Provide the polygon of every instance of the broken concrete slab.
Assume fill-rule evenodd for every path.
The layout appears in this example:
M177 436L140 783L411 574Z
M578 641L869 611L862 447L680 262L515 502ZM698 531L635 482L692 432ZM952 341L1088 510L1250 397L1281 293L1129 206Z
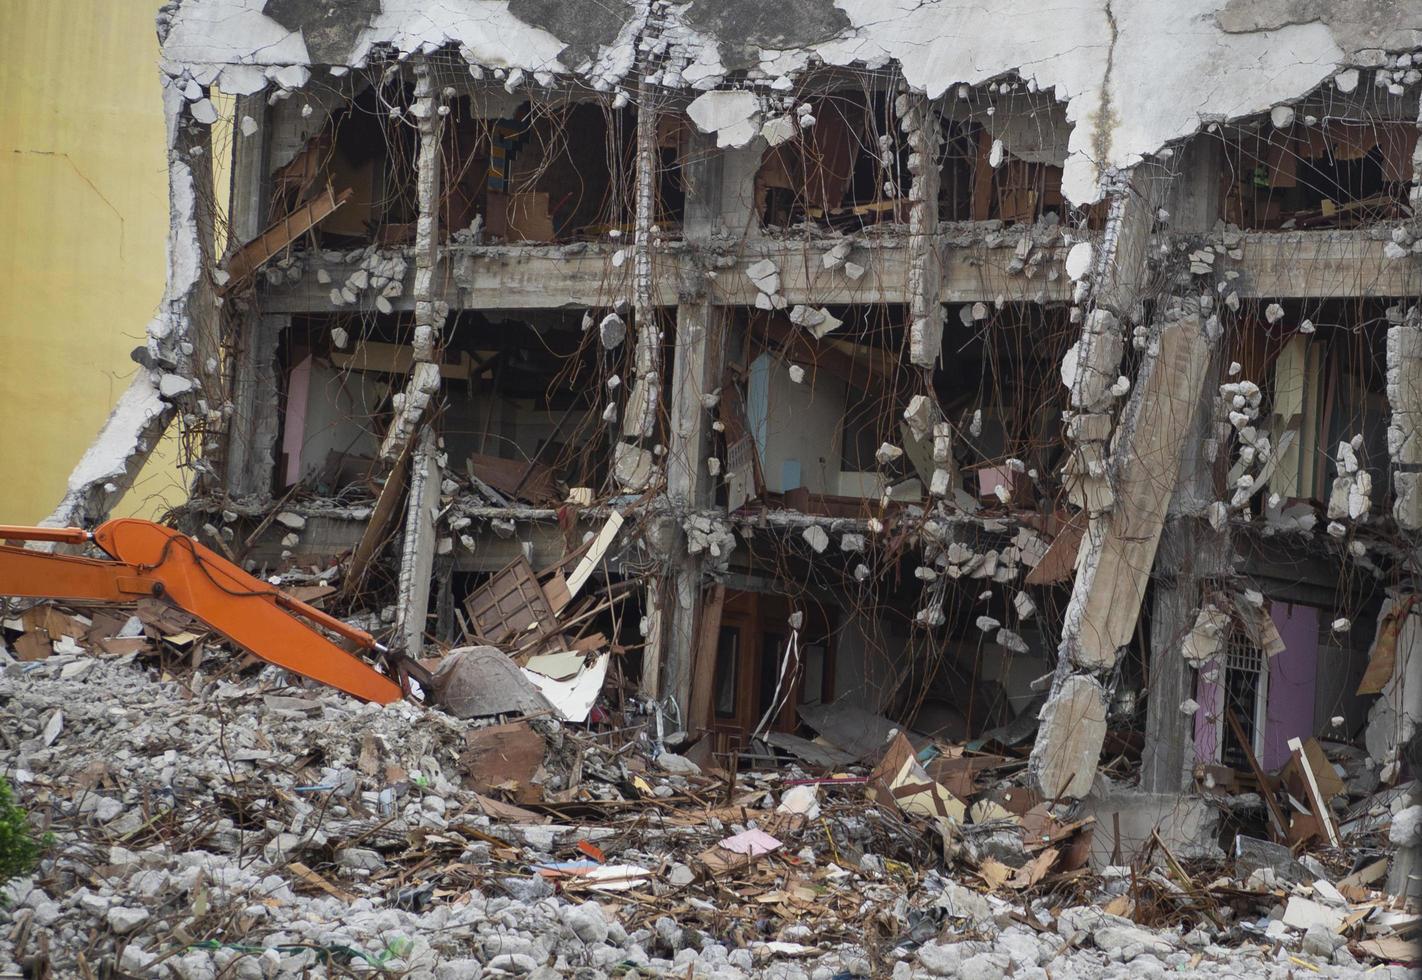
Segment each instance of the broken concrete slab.
M495 647L475 646L454 649L444 658L432 679L435 695L444 710L458 718L469 719L505 714L533 715L553 712L552 706L507 654Z
M1178 478L1184 444L1199 406L1210 348L1198 316L1186 316L1161 329L1157 358L1149 359L1135 397L1122 422L1123 431L1113 455L1117 465L1115 509L1088 528L1087 542L1097 542L1095 560L1078 573L1069 610L1067 630L1074 641L1063 643L1076 667L1093 670L1109 669L1134 632L1170 498L1161 488L1173 486Z
M1128 863L1151 849L1153 835L1158 835L1178 860L1219 860L1224 856L1216 840L1220 813L1203 798L1172 793L1151 793L1116 785L1103 775L1095 778L1090 794L1082 800L1083 813L1095 817L1097 830L1092 839L1091 862L1094 867L1103 868L1116 862L1113 855L1119 845L1121 861ZM1117 825L1120 829L1120 840L1115 839Z
M1104 688L1093 676L1071 675L1062 682L1043 706L1032 756L1032 774L1045 799L1082 798L1091 790L1106 729L1106 701Z
M1233 854L1237 876L1246 880L1256 871L1267 868L1278 880L1294 884L1305 884L1313 879L1314 875L1296 859L1288 846L1240 834L1236 836Z

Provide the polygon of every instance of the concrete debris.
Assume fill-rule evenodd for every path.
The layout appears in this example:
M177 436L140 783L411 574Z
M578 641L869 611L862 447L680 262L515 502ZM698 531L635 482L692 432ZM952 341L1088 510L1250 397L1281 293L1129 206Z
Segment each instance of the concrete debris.
M1221 650L1232 620L1229 614L1211 603L1207 603L1200 609L1194 625L1181 647L1181 654L1191 667L1200 669L1215 658Z
M1041 753L1036 779L1046 798L1084 797L1090 789L1095 773L1095 765L1106 730L1106 700L1104 690L1095 678L1079 674L1068 677L1043 704L1037 739L1039 745L1051 746L1051 751Z
M1094 256L1094 248L1090 242L1078 242L1071 247L1065 260L1064 268L1068 278L1074 281L1082 279L1090 269Z
M762 294L769 296L777 295L780 290L780 275L776 264L771 260L767 258L756 261L746 268L745 273L757 290Z
M599 337L604 349L612 350L620 346L626 338L628 329L624 320L617 313L609 313L599 322Z
M881 444L875 454L876 461L882 466L886 466L895 461L903 456L903 449L886 442Z
M614 449L614 475L620 487L627 492L639 492L646 489L656 475L657 469L656 457L653 452L626 442L618 442Z
M694 759L637 735L616 748L527 704L521 744L531 751L528 769L505 761L497 789L469 789L479 758L465 746L504 737L506 759L515 751L502 723L466 722L406 702L363 706L328 689L285 686L273 675L187 675L180 682L150 670L139 657L101 658L84 653L95 666L82 680L66 680L53 657L24 672L0 672L0 695L7 699L0 764L13 775L23 803L43 791L55 839L40 873L6 885L6 905L29 922L31 944L42 934L55 973L79 972L76 956L115 956L133 970L169 952L173 926L218 932L219 945L197 942L169 958L187 972L263 963L325 976L324 950L344 949L411 972L571 970L616 962L743 976L790 956L814 969L867 971L872 954L849 929L836 937L804 919L805 902L846 924L890 913L896 932L911 939L897 960L934 975L985 976L1052 962L1079 972L1101 962L1172 964L1190 976L1191 963L1269 970L1271 945L1253 940L1282 900L1281 963L1307 956L1329 970L1345 946L1367 961L1376 957L1338 932L1345 918L1386 902L1378 893L1293 871L1292 856L1238 862L1235 878L1178 882L1173 864L1142 865L1133 894L1116 868L1085 872L1092 823L1054 819L1026 789L978 788L964 756L940 743L916 752L888 721L865 715L842 733L882 727L901 741L864 741L865 763L833 761L831 771L864 772L891 794L866 801L862 782L808 781L803 770L744 770L735 776L737 805L679 803L725 782ZM978 824L938 816L967 796L981 815L1020 794L1027 807ZM1242 913L1231 933L1198 911L1218 884ZM736 940L715 926L747 908L772 931ZM176 803L146 838L139 802L162 790ZM1174 912L1132 922L1129 895L1147 893ZM785 893L779 903L723 904L726 889L745 898L765 887ZM628 833L654 804L670 819L663 831ZM919 835L942 833L959 842L951 865ZM36 736L65 707L63 748ZM1056 728L1074 708L1061 701L1043 712L1042 726ZM1062 903L1053 892L1068 880L1092 905ZM240 801L264 820L237 822L222 801ZM577 800L580 825L548 820ZM843 737L831 713L820 712L826 739ZM103 879L88 876L96 849L106 855ZM0 954L19 962L35 949L11 944ZM239 943L224 921L248 913ZM1194 920L1203 942L1168 922ZM798 857L790 873L772 855L784 851ZM606 904L619 891L638 898L633 905ZM1273 876L1264 884L1243 882L1262 868ZM920 869L912 879L895 873L910 860ZM1403 813L1401 841L1418 819ZM1389 925L1365 933L1383 943ZM153 754L150 745L185 745Z

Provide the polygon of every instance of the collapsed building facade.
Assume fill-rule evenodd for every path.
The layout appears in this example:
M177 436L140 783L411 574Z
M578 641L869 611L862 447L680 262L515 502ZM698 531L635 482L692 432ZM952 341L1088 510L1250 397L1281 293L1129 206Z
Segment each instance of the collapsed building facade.
M772 750L833 763L814 731L877 737L881 719L951 742L1030 750L1030 777L1043 798L1202 838L1206 796L1239 791L1238 773L1288 764L1295 739L1325 741L1367 792L1402 781L1418 708L1422 609L1414 606L1422 512L1422 245L1414 246L1421 62L1412 11L1284 3L950 6L797 0L769 14L743 3L352 2L186 0L161 14L172 197L169 291L136 357L143 370L74 474L56 523L101 519L167 425L180 425L195 478L181 526L255 572L340 586L339 601L416 658L475 641L523 655L567 648L598 655L606 695L697 735L721 758ZM232 130L228 212L210 193L217 123Z

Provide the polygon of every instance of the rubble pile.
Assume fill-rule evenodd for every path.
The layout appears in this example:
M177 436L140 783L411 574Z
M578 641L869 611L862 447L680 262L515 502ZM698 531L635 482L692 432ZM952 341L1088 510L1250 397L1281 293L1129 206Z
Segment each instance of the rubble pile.
M62 637L48 657L22 661L6 653L0 683L0 767L51 843L38 870L5 886L0 965L5 975L207 977L376 974L450 977L471 975L882 976L1110 976L1142 973L1402 976L1411 950L1404 936L1418 918L1376 891L1376 860L1355 874L1336 873L1344 852L1330 852L1328 865L1261 840L1243 848L1231 866L1181 865L1166 848L1134 866L1089 870L1091 819L1059 820L1007 777L1022 762L934 742L917 748L898 730L879 743L871 722L858 727L868 758L823 739L786 745L842 760L828 767L767 756L738 771L675 734L659 741L653 716L629 713L574 727L544 713L466 720L404 701L380 708L292 678L214 650L197 670L164 661L150 649L111 654ZM1418 823L1407 810L1355 824L1369 838Z

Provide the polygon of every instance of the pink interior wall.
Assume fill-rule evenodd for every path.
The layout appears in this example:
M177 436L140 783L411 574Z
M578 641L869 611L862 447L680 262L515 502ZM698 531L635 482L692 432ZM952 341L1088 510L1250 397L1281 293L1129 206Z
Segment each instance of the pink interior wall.
M304 432L313 362L309 354L301 360L292 370L289 378L282 449L286 456L285 485L291 485L299 479L301 467L301 451L304 441Z
M1286 763L1290 754L1286 741L1295 737L1305 739L1313 735L1315 691L1317 673L1319 609L1313 607L1280 603L1272 604L1271 615L1287 649L1270 660L1268 704L1261 766L1272 772Z
M1195 754L1197 763L1207 764L1215 762L1217 752L1215 719L1222 706L1222 689L1219 683L1222 679L1223 669L1222 663L1198 672L1195 699L1200 706L1195 714ZM1216 681L1207 681L1203 675L1212 668L1216 673Z
M1292 737L1306 738L1313 734L1315 688L1318 651L1318 608L1275 602L1271 604L1271 616L1286 649L1269 660L1269 687L1261 767L1271 772L1282 766L1289 758L1288 741ZM1212 763L1216 756L1216 736L1215 717L1222 708L1222 664L1215 682L1206 681L1202 675L1198 677L1195 698L1200 707L1195 716L1196 762Z

